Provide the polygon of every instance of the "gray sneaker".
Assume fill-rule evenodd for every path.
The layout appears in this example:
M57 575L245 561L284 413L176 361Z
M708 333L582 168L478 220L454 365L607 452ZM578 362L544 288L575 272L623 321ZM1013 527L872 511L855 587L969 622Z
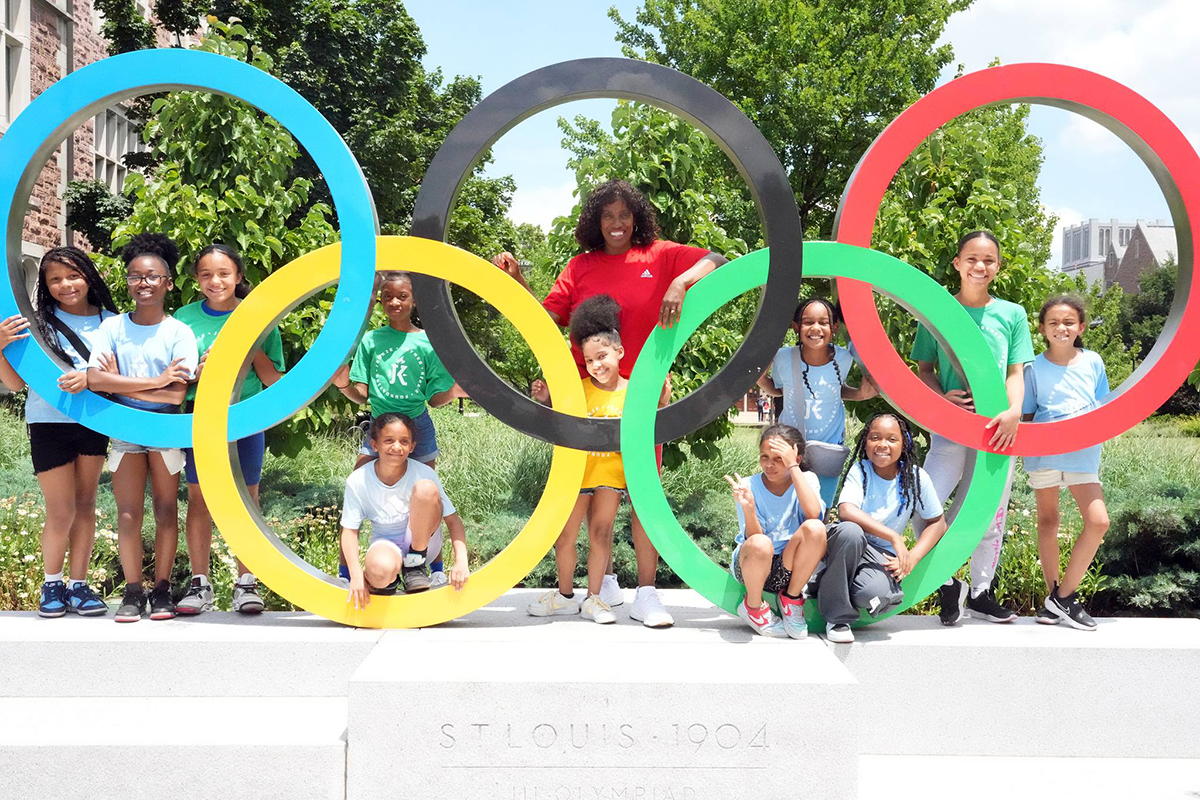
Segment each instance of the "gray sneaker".
M255 576L250 573L244 573L234 585L232 595L232 606L235 611L245 614L255 614L260 613L264 610L265 604L258 592L258 585Z
M212 584L198 576L193 576L185 594L176 605L176 614L190 616L197 615L203 612L212 610L214 606L214 594Z

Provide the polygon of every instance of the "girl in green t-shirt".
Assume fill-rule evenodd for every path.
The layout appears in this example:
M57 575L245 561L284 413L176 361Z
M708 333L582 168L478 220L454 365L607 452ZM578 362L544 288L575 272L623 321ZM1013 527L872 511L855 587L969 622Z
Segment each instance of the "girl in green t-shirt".
M1009 449L1015 439L1024 397L1024 367L1034 356L1026 311L1021 306L992 296L988 290L1002 264L998 240L990 231L982 230L970 232L961 238L953 264L962 279L956 298L980 328L1004 378L1010 406L987 424L994 432L989 444L1000 452ZM991 586L999 559L1013 476L1011 463L1006 486L995 516L970 560L971 587L952 577L939 591L941 623L953 626L965 612L977 618L1000 623L1013 621L1017 614L996 602ZM927 385L953 403L971 412L975 409L969 389L960 380L951 361L926 328L920 326L910 355L918 364L918 375ZM923 467L930 476L938 497L945 501L960 484L971 449L934 433ZM925 527L914 517L914 529Z
M187 411L195 400L196 387L209 350L229 316L250 290L244 279L243 263L237 251L223 244L211 244L200 251L193 264L193 272L204 298L176 310L174 317L192 329L200 356L199 367L186 395ZM212 609L214 597L209 577L213 524L199 482L192 448L187 448L185 469L188 486L186 538L193 575L186 593L177 606L178 614L193 615ZM252 357L252 369L245 379L239 400L244 400L260 392L280 378L285 367L281 338L278 329L273 329ZM265 433L259 432L237 441L240 467L249 493L257 503L265 448ZM232 608L242 613L259 613L264 608L255 577L238 559L237 578L233 589Z
M412 420L416 443L411 458L435 469L438 453L435 427L426 407L439 407L458 397L465 397L434 351L425 332L413 319L415 301L409 273L389 270L380 274L378 300L388 319L388 325L368 332L360 342L351 363L335 372L333 383L345 397L358 404L368 403L373 418L388 412L400 413ZM364 438L355 469L378 457L368 438ZM430 557L435 586L445 579L439 555ZM348 579L345 556L341 553L339 573Z

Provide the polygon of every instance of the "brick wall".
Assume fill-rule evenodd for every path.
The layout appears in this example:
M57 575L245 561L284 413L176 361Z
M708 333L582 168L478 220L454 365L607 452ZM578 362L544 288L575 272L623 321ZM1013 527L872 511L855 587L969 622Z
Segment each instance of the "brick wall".
M1140 225L1134 232L1116 273L1115 279L1127 294L1136 294L1139 290L1138 280L1141 276L1159 266L1152 250L1144 235Z
M68 180L89 180L94 179L93 122L89 119L73 133L73 163L68 171L66 145L60 146L48 161L39 176L31 196L30 210L24 222L23 235L27 250L48 249L62 244L66 221L61 195ZM66 74L68 19L46 0L30 0L30 99L34 98ZM99 31L92 0L76 0L72 9L74 21L73 40L73 69L79 69L108 55L107 46ZM77 234L73 243L87 249L87 240Z

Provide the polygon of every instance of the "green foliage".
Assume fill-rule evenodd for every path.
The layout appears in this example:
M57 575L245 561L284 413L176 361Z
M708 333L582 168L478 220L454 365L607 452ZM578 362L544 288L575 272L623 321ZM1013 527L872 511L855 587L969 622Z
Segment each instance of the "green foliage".
M1148 356L1162 334L1165 321L1175 297L1178 272L1178 267L1172 255L1161 266L1140 276L1138 293L1126 295L1121 307L1121 327L1119 332L1132 353L1139 362ZM1200 412L1200 369L1194 369L1188 380L1157 410L1161 413L1194 415Z
M113 195L104 182L94 181L73 181L68 183L63 195L69 223L75 231L85 236L94 251L107 255L113 255L111 247L113 230L132 213L133 206L128 198L121 194Z
M1095 614L1197 615L1200 600L1200 441L1180 437L1175 420L1152 419L1106 445L1101 474L1113 526L1079 592ZM550 448L484 415L462 416L447 408L432 411L443 451L438 471L466 524L471 567L475 570L507 545L528 520L549 472ZM309 563L332 574L336 571L339 510L346 476L351 471L360 439L355 428L316 436L303 458L267 455L262 484L263 515L283 541ZM38 485L28 465L28 443L17 402L0 399L0 609L34 609L42 574L38 536L43 519ZM757 465L757 430L739 427L710 462L692 459L663 475L664 490L681 523L703 552L724 568L728 566L737 519L723 473L753 474ZM1036 517L1033 491L1017 476L996 583L999 600L1024 613L1031 613L1044 598L1045 588L1036 551ZM122 588L113 528L115 513L109 477L104 475L99 491L98 538L89 578L110 597ZM616 523L615 567L625 586L635 582L636 565L629 532L628 504L623 506ZM227 608L233 569L232 556L219 536L214 545L212 578L219 608ZM1082 525L1079 513L1068 493L1062 492L1061 567ZM522 583L528 587L554 584L554 557L549 553ZM153 515L148 513L144 523L144 565L153 565ZM190 573L183 541L172 574L181 583ZM677 577L663 563L658 576L659 586L679 586ZM268 592L264 595L270 610L289 610L287 602ZM577 580L584 580L586 536L579 535L580 559ZM913 613L936 613L934 598L915 606ZM181 531L186 498L181 490Z
M937 45L949 15L970 5L970 0L872 0L868 2L816 2L812 0L744 0L735 3L697 2L693 0L644 0L634 22L625 21L615 9L611 11L625 55L670 66L694 77L730 98L760 129L774 148L787 172L798 203L803 228L809 238L827 238L839 196L856 163L877 134L904 108L934 88L940 72L953 58L950 44Z
M482 87L475 77L456 77L447 82L439 70L426 70L421 62L427 50L418 27L400 0L215 0L212 13L220 19L238 18L251 41L274 59L273 73L312 103L345 139L369 182L384 233L407 233L417 192L428 165L452 128L482 97ZM511 240L511 224L505 218L513 186L510 178L482 179L479 172L491 159L486 156L466 183L452 217L449 242L489 258ZM327 187L307 155L297 164L295 173L313 182L313 202L329 202Z
M337 240L324 204L307 205L310 182L290 174L300 152L294 139L278 122L240 101L209 93L179 92L155 100L143 134L158 161L149 176L131 172L125 188L133 203L132 213L113 230L113 253L141 231L167 231L179 246L182 258L175 302L181 305L199 299L199 288L185 267L205 245L220 241L240 250L248 281L254 286L288 261ZM353 415L348 401L335 392L328 392L284 424L268 432L272 446L296 454L313 434L331 428L336 414ZM288 315L280 325L287 363L294 364L311 345L330 310L330 290ZM244 60L264 70L270 67L269 57L246 43L244 29L213 20L200 49ZM123 284L117 259L102 259L111 285Z
M182 36L193 34L198 28L201 16L207 12L209 7L207 0L156 0L154 11L155 16L164 29L175 35L176 46L180 45Z
M108 45L109 54L114 55L154 47L156 42L153 26L141 15L134 0L95 0L93 6L104 18L101 28L101 33Z

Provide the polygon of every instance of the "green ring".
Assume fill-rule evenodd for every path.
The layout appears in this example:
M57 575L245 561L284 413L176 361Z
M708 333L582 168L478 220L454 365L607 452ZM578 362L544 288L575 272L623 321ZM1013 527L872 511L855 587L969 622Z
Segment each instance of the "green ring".
M687 585L718 606L734 614L744 595L744 587L703 553L678 522L665 497L656 463L653 434L659 394L670 367L689 336L715 311L738 296L766 283L769 251L762 249L744 256L705 277L688 291L679 323L671 328L657 327L642 350L629 379L621 425L621 450L628 489L635 509L651 540L665 561ZM1008 407L1005 384L982 333L959 303L933 279L909 265L885 253L835 242L804 243L804 269L806 277L857 279L873 285L874 289L898 302L947 342L956 342L955 353L970 386L979 413L993 417ZM900 607L875 619L863 612L859 625L869 623L904 611L936 590L966 561L993 520L1006 484L1011 457L977 450L966 493L957 516L944 537L903 582L904 599ZM824 622L814 608L808 615L810 629L822 631Z

